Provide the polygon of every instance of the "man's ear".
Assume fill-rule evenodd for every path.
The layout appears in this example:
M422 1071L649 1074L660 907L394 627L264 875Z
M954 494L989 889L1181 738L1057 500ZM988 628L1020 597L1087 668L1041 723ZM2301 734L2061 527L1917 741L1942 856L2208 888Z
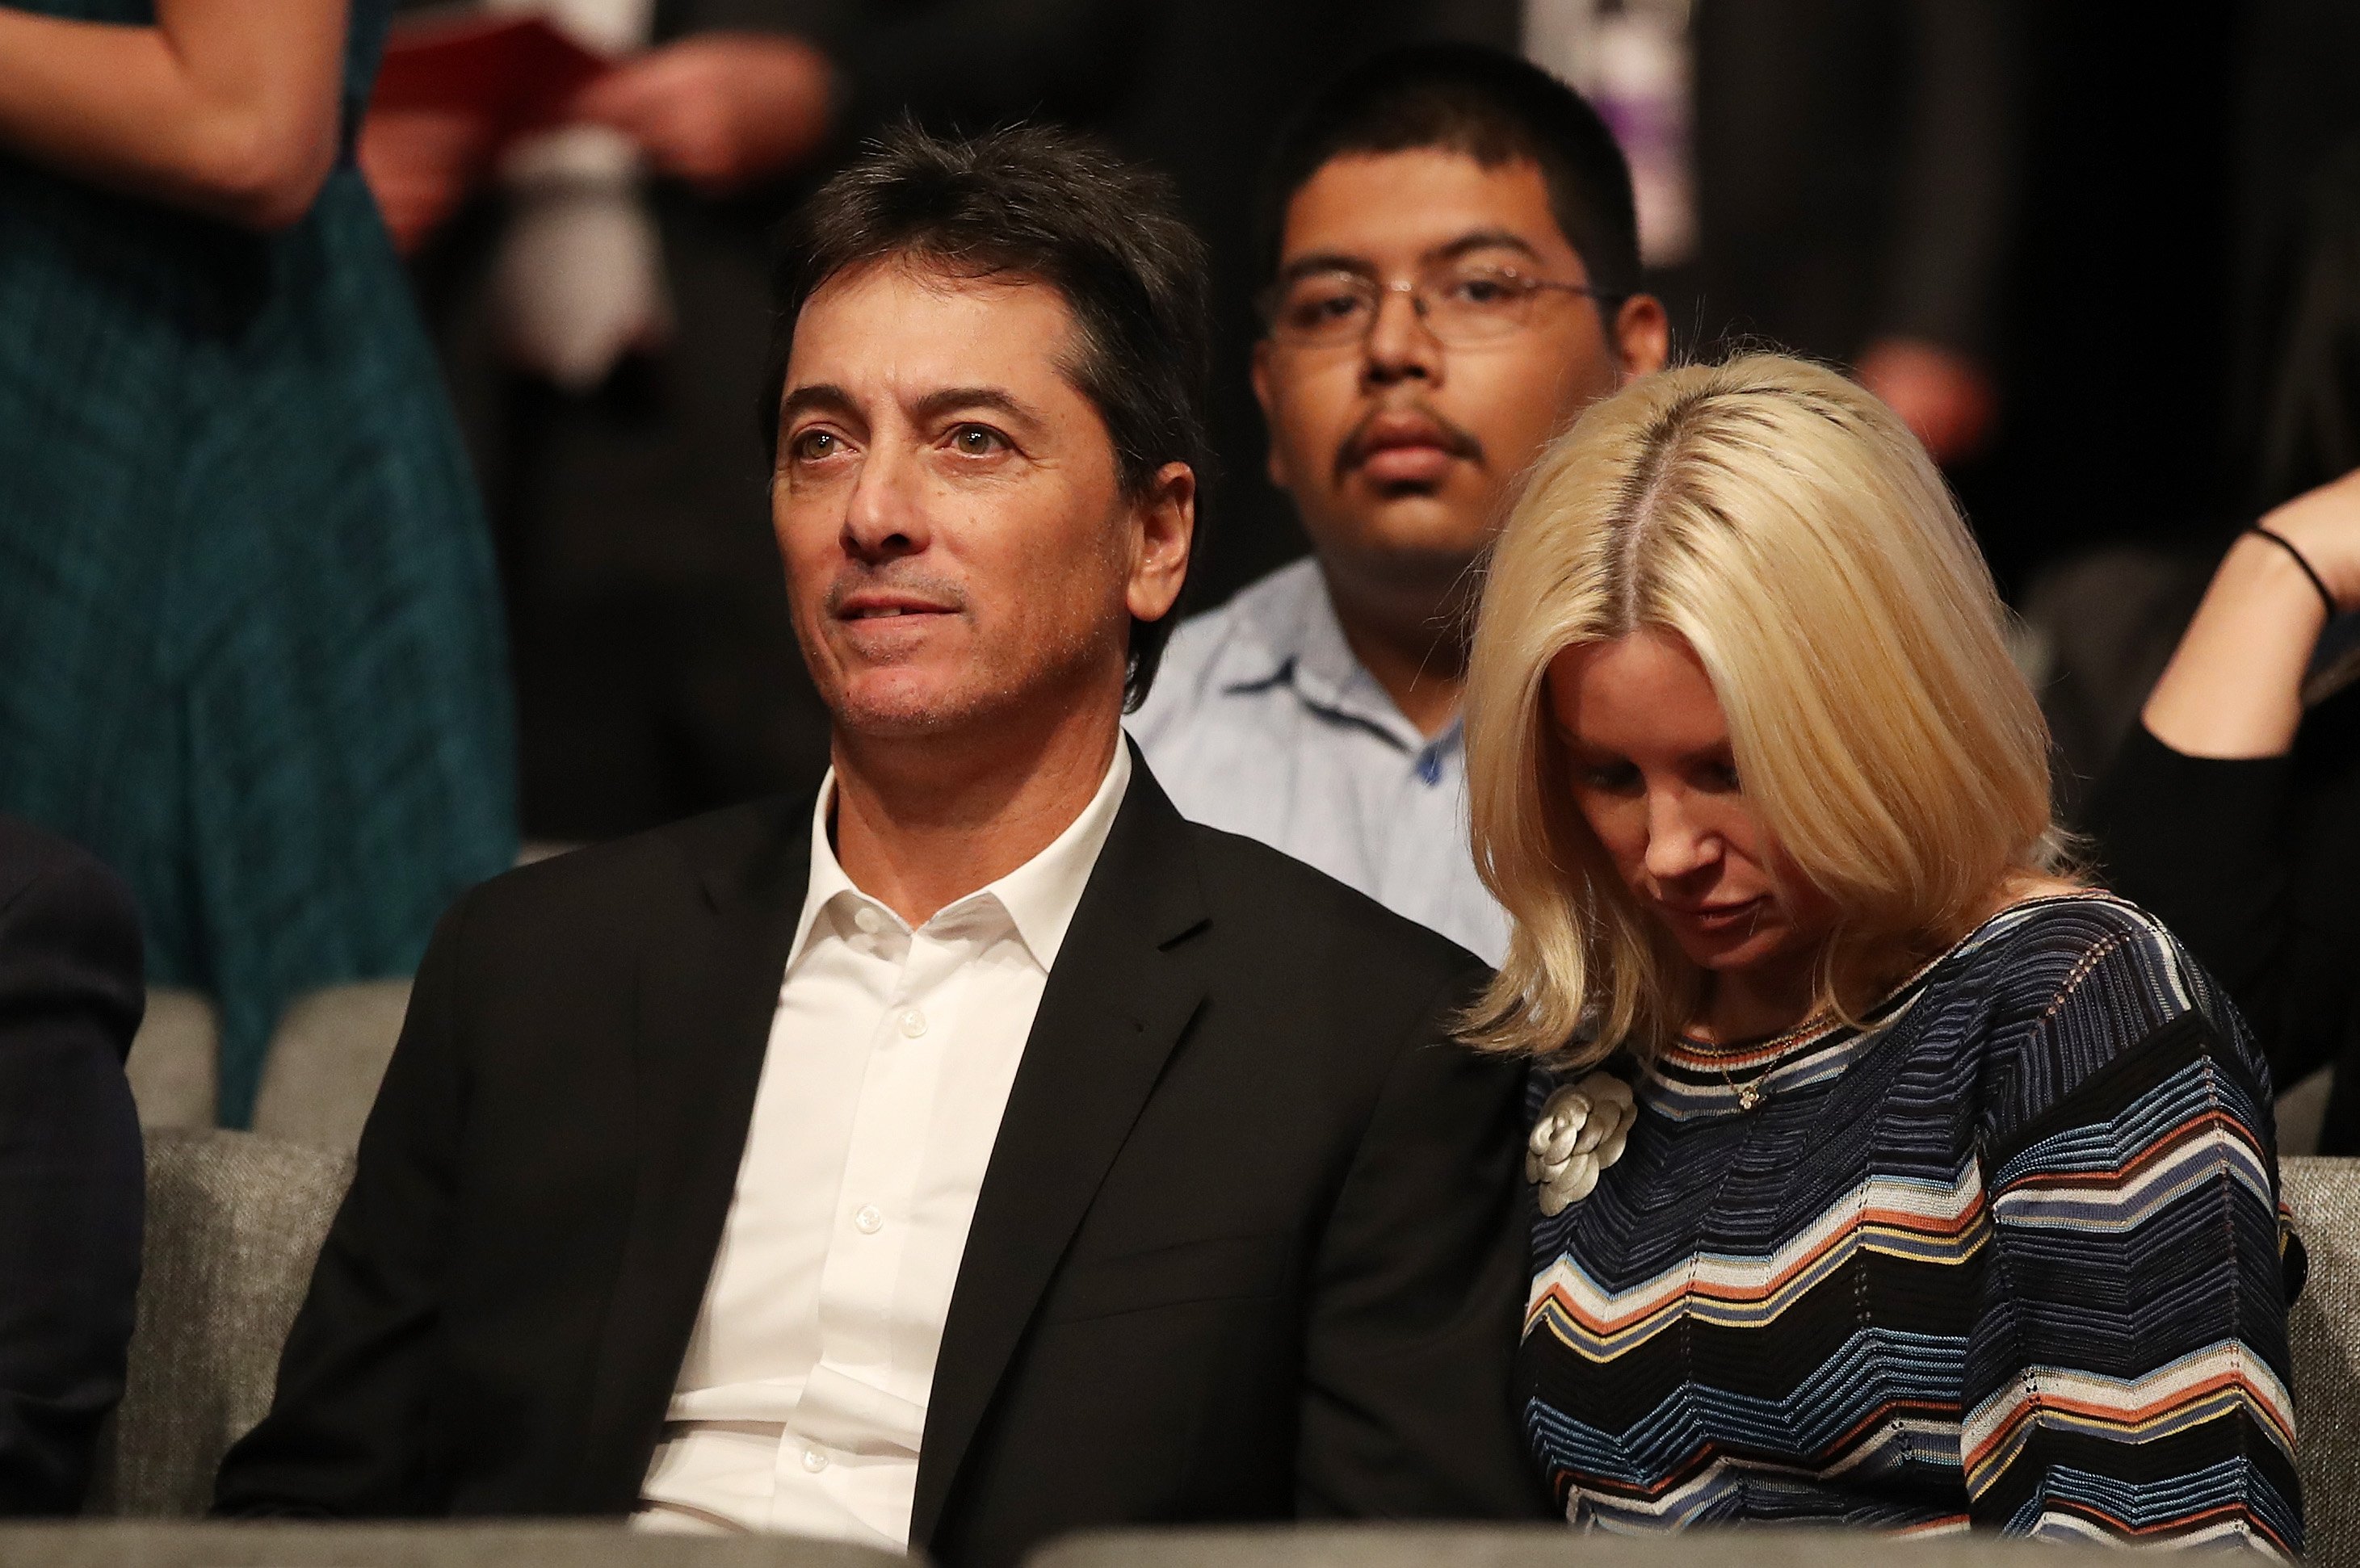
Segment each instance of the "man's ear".
M1669 359L1668 315L1659 299L1650 294L1636 293L1623 301L1614 320L1614 338L1621 377L1624 384L1661 370Z
M1196 517L1196 478L1190 465L1175 461L1164 465L1155 475L1146 495L1134 503L1132 510L1133 549L1125 601L1131 615L1141 621L1158 621L1170 613L1185 584L1192 550Z
M1273 351L1271 340L1267 336L1258 339L1253 345L1251 365L1251 381L1264 423L1267 452L1266 470L1271 483L1281 491L1291 494L1293 488L1285 473L1276 431L1270 361Z

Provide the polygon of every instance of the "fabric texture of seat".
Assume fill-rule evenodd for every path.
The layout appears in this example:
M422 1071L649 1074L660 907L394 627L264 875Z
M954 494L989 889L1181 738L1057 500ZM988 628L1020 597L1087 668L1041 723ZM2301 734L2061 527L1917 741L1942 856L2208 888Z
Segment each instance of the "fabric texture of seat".
M2309 1562L2323 1568L2360 1568L2360 1491L2352 1482L2360 1470L2360 1159L2289 1158L2282 1161L2282 1183L2309 1259L2309 1277L2289 1323Z
M180 987L150 987L147 993L147 1008L126 1063L141 1124L144 1127L209 1128L215 1125L219 1073L219 1021L217 1010L202 993Z
M698 1537L640 1534L617 1526L501 1524L324 1525L309 1523L79 1523L0 1527L0 1563L57 1568L885 1568L923 1562L842 1543L781 1536Z
M2125 1562L2113 1548L2002 1539L1987 1535L1937 1537L1905 1542L1873 1533L1786 1528L1694 1531L1642 1538L1572 1531L1561 1525L1437 1526L1360 1524L1285 1526L1209 1530L1145 1530L1086 1533L1051 1543L1028 1556L1023 1568L1426 1568L1446 1563L1452 1568L1727 1568L1734 1559L1749 1568L1890 1568L1896 1560L1911 1568L2102 1568Z
M214 1472L225 1449L264 1415L272 1396L281 1345L308 1286L315 1257L351 1175L348 1158L235 1131L150 1129L147 1144L148 1208L141 1282L125 1398L103 1438L85 1513L127 1517L198 1516L210 1507ZM125 1563L180 1559L124 1556ZM18 1560L0 1544L0 1561Z
M272 1037L257 1101L253 1131L268 1138L352 1154L397 1041L408 1007L411 985L407 977L343 984L309 993L290 1005Z

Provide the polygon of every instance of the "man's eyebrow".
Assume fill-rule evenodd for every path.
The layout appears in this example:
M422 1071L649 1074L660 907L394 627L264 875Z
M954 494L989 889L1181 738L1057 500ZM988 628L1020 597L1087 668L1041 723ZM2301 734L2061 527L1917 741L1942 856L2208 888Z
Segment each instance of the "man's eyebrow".
M858 408L851 396L840 387L831 384L810 384L792 389L781 400L780 417L781 424L796 415L811 411L827 412L849 419L858 419Z
M986 386L945 387L924 395L912 406L912 414L922 421L929 421L961 410L990 410L1012 419L1039 429L1045 422L1042 412L1004 388Z
M1282 284L1290 283L1300 278L1332 272L1345 272L1373 278L1377 269L1366 259L1334 251L1315 251L1295 258L1281 268L1276 280Z
M1426 251L1421 259L1427 264L1454 261L1472 252L1495 249L1512 249L1537 263L1544 258L1533 243L1508 229L1488 228L1472 231ZM1285 285L1304 277L1333 272L1344 272L1374 278L1378 269L1366 258L1338 251L1313 251L1290 261L1279 272L1277 281Z
M1512 249L1536 262L1542 259L1539 251L1532 243L1513 232L1502 229L1485 229L1469 233L1426 253L1428 262L1457 260L1472 252L1493 249Z

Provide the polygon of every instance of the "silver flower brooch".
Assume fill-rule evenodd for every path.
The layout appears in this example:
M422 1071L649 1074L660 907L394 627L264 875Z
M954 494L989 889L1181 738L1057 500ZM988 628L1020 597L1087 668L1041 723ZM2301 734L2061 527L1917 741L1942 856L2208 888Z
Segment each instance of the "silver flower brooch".
M1601 1171L1621 1157L1636 1114L1632 1089L1622 1079L1604 1072L1593 1072L1577 1083L1558 1089L1547 1098L1529 1138L1524 1166L1525 1179L1535 1185L1542 1214L1552 1217L1593 1192Z

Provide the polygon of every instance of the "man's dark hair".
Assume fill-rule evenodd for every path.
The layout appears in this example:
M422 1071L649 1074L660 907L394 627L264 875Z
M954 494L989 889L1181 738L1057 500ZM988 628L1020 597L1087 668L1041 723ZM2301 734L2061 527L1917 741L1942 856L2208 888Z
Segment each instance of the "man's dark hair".
M1295 195L1329 160L1430 148L1463 153L1486 169L1524 160L1538 166L1557 227L1583 261L1591 288L1618 298L1640 290L1641 273L1635 211L1629 166L1608 127L1588 103L1548 73L1519 58L1476 45L1434 44L1387 50L1357 64L1326 84L1282 129L1265 169L1258 211L1258 257L1263 281L1277 275L1287 209Z
M792 221L773 289L775 314L762 419L773 464L787 363L800 310L818 289L838 274L887 259L908 259L957 277L1030 278L1057 289L1075 319L1078 346L1063 372L1098 411L1110 435L1124 495L1143 498L1163 465L1180 461L1195 470L1200 498L1210 477L1210 450L1203 409L1210 374L1206 249L1181 216L1165 179L1125 162L1094 140L1060 130L1022 125L968 138L940 137L905 123L816 192ZM1125 695L1130 708L1144 700L1175 617L1131 622Z

